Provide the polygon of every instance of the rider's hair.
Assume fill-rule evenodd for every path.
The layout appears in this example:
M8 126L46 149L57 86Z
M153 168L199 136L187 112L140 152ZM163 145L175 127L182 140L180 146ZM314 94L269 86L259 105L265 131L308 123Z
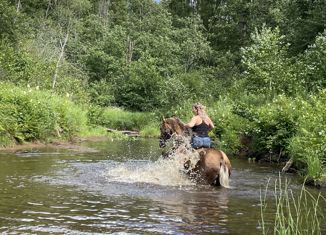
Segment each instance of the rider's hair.
M207 116L205 109L205 106L200 103L196 103L194 104L193 105L193 109L194 107L197 111L197 113L200 117L204 118L208 117Z

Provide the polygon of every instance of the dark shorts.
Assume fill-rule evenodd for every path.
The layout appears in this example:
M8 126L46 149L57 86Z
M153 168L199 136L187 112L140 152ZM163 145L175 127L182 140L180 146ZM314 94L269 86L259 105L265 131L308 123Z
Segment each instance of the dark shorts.
M211 147L211 141L210 137L203 137L193 136L192 139L191 144L193 148L197 149L202 147L207 148Z

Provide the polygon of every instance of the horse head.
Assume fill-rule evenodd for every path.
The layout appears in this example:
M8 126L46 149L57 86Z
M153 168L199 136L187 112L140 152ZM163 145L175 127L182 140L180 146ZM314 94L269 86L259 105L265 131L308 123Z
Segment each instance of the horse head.
M173 118L163 118L160 128L160 133L161 131L160 138L160 147L162 148L166 146L166 141L170 139L174 134L183 135L186 128L185 127L181 120L175 117L171 117Z

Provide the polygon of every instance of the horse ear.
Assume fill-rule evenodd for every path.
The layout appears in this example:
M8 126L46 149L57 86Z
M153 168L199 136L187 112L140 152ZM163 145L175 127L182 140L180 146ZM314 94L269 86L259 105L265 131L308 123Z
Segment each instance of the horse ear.
M166 121L163 115L162 117L162 121L165 122Z

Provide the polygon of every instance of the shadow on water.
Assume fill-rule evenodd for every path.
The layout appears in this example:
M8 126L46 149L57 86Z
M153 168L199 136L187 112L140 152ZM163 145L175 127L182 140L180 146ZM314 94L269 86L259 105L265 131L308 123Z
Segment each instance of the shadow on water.
M65 234L92 234L115 233L123 232L129 234L261 234L258 224L260 217L260 188L264 189L269 179L274 180L278 178L277 169L270 166L246 162L238 159L232 159L233 169L230 183L233 189L216 188L204 185L196 185L183 175L177 161L163 161L159 159L160 155L156 140L147 140L139 139L130 141L101 142L85 143L87 147L97 149L99 152L87 153L72 153L68 151L50 149L45 151L25 152L14 154L0 154L0 232L14 234L38 234L42 233ZM301 186L294 176L282 176L287 178L292 182L291 187L294 191L299 191ZM276 211L267 211L266 219L271 221ZM272 188L267 195L272 198Z

